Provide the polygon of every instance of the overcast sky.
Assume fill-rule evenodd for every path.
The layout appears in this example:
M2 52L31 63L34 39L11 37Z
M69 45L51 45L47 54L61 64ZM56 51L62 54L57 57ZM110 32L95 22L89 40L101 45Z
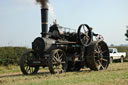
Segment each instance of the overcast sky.
M49 0L50 4L53 6L57 20L57 23L65 27L68 27L77 30L79 25L84 23L94 28L93 31L104 36L105 40L108 44L108 45L112 44L117 45L124 44L128 44L128 41L125 41L126 37L124 35L126 31L126 27L128 24L128 0ZM41 36L40 33L41 33L40 6L39 4L36 4L34 0L0 0L0 46L22 46L31 47L31 43L36 37ZM49 15L49 26L53 21L53 17Z

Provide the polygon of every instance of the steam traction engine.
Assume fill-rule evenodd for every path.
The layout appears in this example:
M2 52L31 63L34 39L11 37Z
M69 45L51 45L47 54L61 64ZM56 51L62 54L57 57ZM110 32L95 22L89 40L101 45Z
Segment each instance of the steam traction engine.
M43 8L42 10L41 8L42 24L42 34L41 32L42 37L37 37L32 43L32 51L31 51L24 53L20 60L20 66L21 70L25 75L30 74L34 74L38 72L40 66L44 67L48 67L50 72L53 74L55 73L59 73L71 71L78 71L82 68L88 67L89 68L92 70L98 71L99 70L103 70L107 68L109 64L109 53L107 44L102 40L99 40L93 41L93 32L92 32L90 27L86 24L84 24L80 25L77 31L78 32L68 32L65 30L71 30L67 28L64 28L55 23L50 27L48 33L47 31L48 27L47 22L48 14L48 10L47 8ZM63 32L61 31L63 28Z

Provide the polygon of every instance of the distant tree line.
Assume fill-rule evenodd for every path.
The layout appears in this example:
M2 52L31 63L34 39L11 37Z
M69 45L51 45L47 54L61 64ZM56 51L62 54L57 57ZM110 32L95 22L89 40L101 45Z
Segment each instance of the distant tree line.
M14 65L19 65L19 62L20 58L23 54L25 52L29 50L32 50L25 47L0 47L0 65L2 65L7 66L11 64ZM127 54L127 58L128 56L128 47L124 46L113 46L118 49L119 52L126 52Z
M22 55L25 51L30 50L28 48L24 47L0 47L0 65L3 65L8 66L10 64L19 64L19 60Z

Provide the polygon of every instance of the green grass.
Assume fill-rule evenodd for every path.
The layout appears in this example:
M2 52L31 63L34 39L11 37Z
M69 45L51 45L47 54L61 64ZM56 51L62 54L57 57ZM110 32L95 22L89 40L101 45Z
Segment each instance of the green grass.
M95 71L83 70L79 72L70 72L61 74L51 75L48 71L48 69L42 70L40 70L39 74L35 75L30 75L28 76L22 75L19 69L19 67L15 66L11 68L14 68L18 70L16 70L8 71L11 70L4 67L0 67L0 68L4 68L5 72L2 74L1 70L0 73L0 85L128 85L128 64L127 62L125 63L116 63L110 64L109 68L107 70L101 71ZM4 73L7 72L9 73Z
M6 66L0 66L0 74L7 73L19 72L20 70L19 66L13 65L10 65Z

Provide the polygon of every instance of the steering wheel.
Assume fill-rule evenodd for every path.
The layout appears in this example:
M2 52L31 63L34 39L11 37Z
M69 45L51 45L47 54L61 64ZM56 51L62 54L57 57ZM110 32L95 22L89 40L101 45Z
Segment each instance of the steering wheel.
M78 39L80 44L86 47L87 46L89 45L92 40L91 34L91 30L89 26L86 24L81 24L78 29L77 33Z

